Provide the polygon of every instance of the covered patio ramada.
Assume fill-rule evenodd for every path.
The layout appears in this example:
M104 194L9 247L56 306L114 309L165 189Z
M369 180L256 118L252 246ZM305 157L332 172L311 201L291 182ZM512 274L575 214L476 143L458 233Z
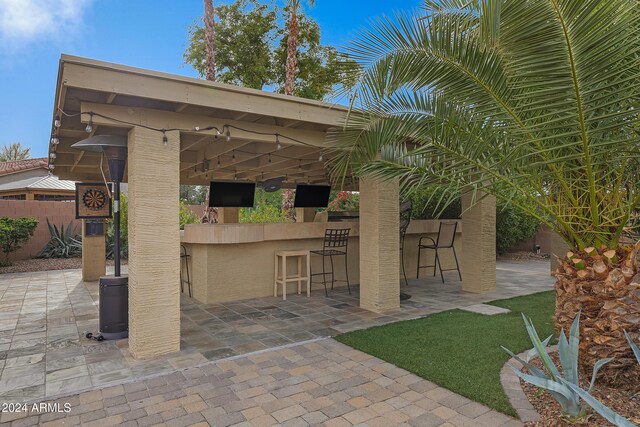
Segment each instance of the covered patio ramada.
M179 228L179 185L205 185L212 180L260 181L285 176L284 187L294 188L297 183L330 183L331 146L327 135L344 124L348 110L341 106L65 55L60 60L51 130L60 143L50 145L50 164L59 178L85 182L103 182L102 168L108 181L108 169L98 153L75 150L71 145L94 134L127 135L128 156L125 180L128 184L129 294L129 349L134 358L151 358L180 350L180 243L188 245L193 255L194 297L202 303L213 302L205 292L212 287L210 281L222 271L233 271L238 280L225 286L240 290L247 279L241 274L251 264L261 267L250 269L256 282L273 283L273 250L272 246L241 246L270 240L293 243L284 248L321 244L326 224L311 223L311 211L297 212L300 223L271 225L238 224L238 209L220 209L220 224L187 225L182 235ZM379 314L400 307L399 190L397 183L366 177L349 181L345 189L360 191L360 223L352 223L354 241L349 273L353 282L359 282L359 307ZM471 197L464 197L462 223L456 244L460 255L464 292L492 292L496 287L495 226L495 201L488 196L468 209ZM96 280L105 273L104 237L83 236L83 281ZM411 225L404 253L409 274L415 270L415 247L419 235L438 231L436 222L418 220ZM245 298L256 298L265 292L264 287L248 289ZM222 300L241 299L242 292ZM311 298L324 298L324 293L314 293ZM231 257L222 260L221 253L232 253ZM261 262L254 257L259 251Z

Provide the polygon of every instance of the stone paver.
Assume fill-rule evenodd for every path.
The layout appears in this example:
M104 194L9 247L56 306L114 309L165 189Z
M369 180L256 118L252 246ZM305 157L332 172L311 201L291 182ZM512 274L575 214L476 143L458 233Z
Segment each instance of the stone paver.
M218 426L301 426L305 425L342 426L360 425L373 426L481 426L522 425L518 421L436 386L428 381L411 377L413 389L400 393L390 392L383 401L372 402L367 393L371 390L389 390L395 387L405 387L400 381L406 382L408 373L398 368L390 369L386 362L327 338L210 363L205 365L130 385L103 388L47 403L60 405L60 412L1 413L0 422L11 426L32 425L116 425L146 426L159 424L170 426L206 425ZM334 374L342 379L331 384L348 384L355 397L339 390L299 403L291 396L280 398L264 399L292 386L304 384L308 393L325 387L316 380ZM246 373L253 371L258 377L275 372L280 372L279 378L254 388L249 385L257 377ZM173 392L154 394L155 389L171 383L184 397L175 398ZM387 378L386 387L380 387L376 380ZM111 408L118 408L118 414L108 413ZM64 412L64 403L69 403L69 412ZM209 393L220 390L223 394Z
M301 295L293 295L285 301L279 298L262 298L222 304L202 304L185 296L181 300L181 351L152 360L135 360L130 355L127 340L97 342L84 338L84 332L98 329L98 283L82 283L80 270L49 271L0 275L0 402L23 402L76 393L98 387L112 386L204 364L216 360L402 320L415 318L450 309L477 305L487 301L527 294L553 288L553 281L548 274L548 262L510 262L500 261L497 270L497 291L483 294L461 292L461 282L452 279L455 275L447 275L447 283L442 284L439 278L427 277L411 280L401 288L413 298L401 302L401 308L382 314L373 313L359 307L358 286L354 284L351 296L339 287L326 298L322 289L314 289L311 299ZM275 393L275 399L306 392L314 398L337 391L342 391L351 397L358 397L357 379L346 380L328 371L322 379L315 377L326 388L310 393L293 383ZM369 390L369 400L379 401L385 397L384 392L401 393L411 388L413 377L407 377L390 388L390 381L407 374L388 364L382 367L389 370L376 383L383 388L378 391ZM255 376L255 372L247 372L252 387L266 384L271 378ZM166 384L160 384L154 389L163 394L171 392ZM301 404L308 397L300 394L297 398ZM245 377L235 379L244 383ZM302 369L295 374L305 375ZM279 372L272 372L276 380Z

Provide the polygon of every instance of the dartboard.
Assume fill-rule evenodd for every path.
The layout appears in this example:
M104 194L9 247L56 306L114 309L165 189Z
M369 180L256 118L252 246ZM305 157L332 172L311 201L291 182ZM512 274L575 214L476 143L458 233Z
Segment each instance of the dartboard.
M82 196L82 201L85 207L91 210L99 210L103 208L107 200L107 196L104 191L94 188L90 188L85 191Z

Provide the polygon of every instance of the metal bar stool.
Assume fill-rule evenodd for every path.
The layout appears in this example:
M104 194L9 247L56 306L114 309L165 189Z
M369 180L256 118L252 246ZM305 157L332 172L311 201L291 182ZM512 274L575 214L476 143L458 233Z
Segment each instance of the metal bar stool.
M404 245L406 233L411 220L412 204L411 200L400 204L400 254L402 271L406 285L408 285L408 282L405 269L404 256Z
M331 275L331 289L333 290L335 280L333 258L335 256L344 256L345 272L347 286L349 294L351 294L350 285L348 275L347 250L348 241L350 229L348 228L342 229L326 229L323 246L323 250L312 250L311 253L322 256L322 263L323 269L322 273L315 273L310 276L322 275L325 292L325 295L328 296L326 275ZM326 257L329 257L331 266L331 272L326 272L325 262Z
M457 270L459 275L460 280L462 280L458 261L454 245L455 234L457 227L457 222L440 222L438 234L435 242L431 237L425 236L420 238L418 246L418 255L417 278L419 278L419 273L421 268L426 268L433 267L433 276L435 276L436 270L436 264L440 271L442 282L444 283L443 271L452 271ZM452 249L457 268L443 270L441 266L440 259L438 252L439 249ZM423 249L431 249L435 251L435 255L434 264L421 266L420 263L421 250ZM432 241L431 243L423 244L424 239Z
M189 270L189 261L190 255L188 254L185 246L181 244L181 252L180 256L181 260L180 273L180 280L181 292L184 293L184 283L187 283L188 289L189 297L192 297L192 289ZM186 268L186 280L183 280L183 261Z

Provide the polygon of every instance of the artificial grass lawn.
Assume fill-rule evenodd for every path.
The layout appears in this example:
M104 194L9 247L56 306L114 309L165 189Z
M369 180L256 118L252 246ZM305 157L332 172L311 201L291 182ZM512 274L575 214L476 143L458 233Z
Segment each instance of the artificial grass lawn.
M431 315L420 319L405 321L339 335L334 338L343 343L384 360L461 395L512 416L517 416L502 388L499 376L500 370L509 357L499 346L504 346L517 354L532 347L521 317L521 311L532 319L539 335L543 339L554 332L552 316L554 311L554 292L550 291L486 303L492 305L510 309L511 313L491 316L476 314L456 309Z

